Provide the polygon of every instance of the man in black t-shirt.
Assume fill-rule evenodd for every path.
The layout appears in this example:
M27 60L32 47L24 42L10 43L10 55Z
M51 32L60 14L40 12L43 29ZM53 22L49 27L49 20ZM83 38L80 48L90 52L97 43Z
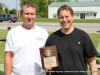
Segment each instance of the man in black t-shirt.
M52 67L47 68L47 70L52 70L51 73L51 75L87 75L88 72L91 72L91 75L97 75L97 69L98 71L95 57L97 54L97 52L90 38L87 33L82 30L79 29L74 27L72 24L73 24L74 17L72 8L66 5L64 5L59 8L57 13L60 25L61 25L61 29L58 30L51 34L48 38L46 42L45 46L49 46L56 45L57 49L58 59L59 63L59 67L52 68ZM89 64L90 71L87 71L87 60Z

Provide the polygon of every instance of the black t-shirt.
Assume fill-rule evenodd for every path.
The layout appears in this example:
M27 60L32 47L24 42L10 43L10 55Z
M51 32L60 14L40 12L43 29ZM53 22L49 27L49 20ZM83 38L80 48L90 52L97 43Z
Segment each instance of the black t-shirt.
M87 75L87 60L85 59L89 58L94 57L97 55L97 52L90 38L87 33L77 28L74 28L73 32L69 34L65 34L60 31L62 30L59 30L51 34L47 40L46 44L45 45L45 46L49 46L56 45L57 49L58 58L59 64L61 66L53 68L52 75Z

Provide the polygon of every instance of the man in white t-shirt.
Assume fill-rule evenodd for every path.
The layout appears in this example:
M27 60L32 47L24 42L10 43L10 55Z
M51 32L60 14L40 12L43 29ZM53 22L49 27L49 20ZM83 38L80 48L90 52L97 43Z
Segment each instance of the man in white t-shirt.
M36 18L36 8L34 4L28 2L24 4L21 9L21 17L23 21L23 24L12 29L8 32L7 37L6 43L5 46L5 52L4 69L5 75L46 75L45 71L42 69L41 64L41 60L40 55L39 48L44 46L48 36L48 34L46 30L34 24L34 22Z

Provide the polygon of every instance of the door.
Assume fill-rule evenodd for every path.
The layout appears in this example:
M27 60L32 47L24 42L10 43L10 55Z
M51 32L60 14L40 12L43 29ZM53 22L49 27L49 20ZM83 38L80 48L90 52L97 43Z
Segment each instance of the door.
M85 19L85 13L80 13L80 19Z

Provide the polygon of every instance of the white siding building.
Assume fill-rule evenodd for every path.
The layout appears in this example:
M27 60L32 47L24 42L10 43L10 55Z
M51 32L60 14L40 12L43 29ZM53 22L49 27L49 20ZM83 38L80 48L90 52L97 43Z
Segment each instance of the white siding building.
M75 19L100 19L100 1L88 1L84 2L80 1L82 2L54 2L48 6L48 18L57 18L57 11L60 6L65 5L65 4L69 6L73 9L74 13Z

